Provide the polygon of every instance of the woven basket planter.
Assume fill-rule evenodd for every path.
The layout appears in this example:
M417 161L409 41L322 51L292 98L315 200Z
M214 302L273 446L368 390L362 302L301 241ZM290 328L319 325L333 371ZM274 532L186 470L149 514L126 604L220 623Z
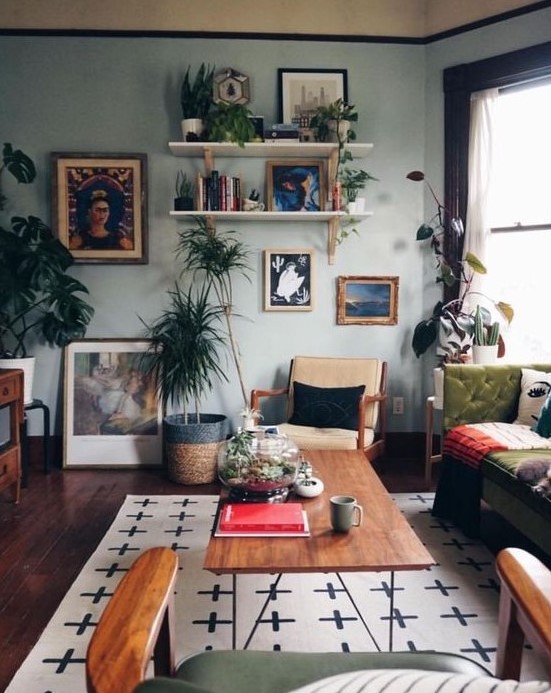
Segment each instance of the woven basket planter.
M168 475L171 480L177 483L188 485L211 483L217 479L217 456L220 443L225 440L227 417L223 415L207 414L201 414L200 422L196 424L196 415L189 415L187 424L183 415L171 415L164 418L164 436Z

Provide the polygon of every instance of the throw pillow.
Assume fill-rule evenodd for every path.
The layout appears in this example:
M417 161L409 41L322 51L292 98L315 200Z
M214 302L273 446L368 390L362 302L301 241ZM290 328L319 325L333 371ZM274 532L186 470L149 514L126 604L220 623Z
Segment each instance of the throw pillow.
M296 425L323 428L337 428L353 430L358 430L358 411L359 401L365 390L365 385L350 387L337 387L333 388L317 387L294 381L293 386L294 395L293 404L293 413L288 423Z
M550 390L540 412L538 420L534 428L535 432L539 435L545 438L551 437L551 390Z
M541 408L544 403L548 393L551 389L551 373L530 369L523 368L521 376L521 390L519 398L517 419L513 423L527 425L531 427L537 422Z
M516 693L543 693L551 691L551 683L543 681L530 681L521 683L511 680L502 680L489 676L474 676L460 673L417 670L382 669L347 672L329 677L293 690L289 693L361 693L440 693L444 691L448 693Z

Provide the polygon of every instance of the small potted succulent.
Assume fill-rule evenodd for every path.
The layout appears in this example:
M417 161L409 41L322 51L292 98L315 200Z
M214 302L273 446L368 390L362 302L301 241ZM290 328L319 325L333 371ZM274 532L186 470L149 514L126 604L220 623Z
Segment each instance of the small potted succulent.
M195 187L193 182L187 174L180 170L178 173L176 178L175 189L176 196L174 200L174 209L177 211L189 211L194 209L194 195Z
M474 320L473 343L472 347L473 353L473 362L477 364L487 364L494 363L498 356L498 352L500 332L500 324L496 321L492 321L490 312L480 305L477 305L474 316Z

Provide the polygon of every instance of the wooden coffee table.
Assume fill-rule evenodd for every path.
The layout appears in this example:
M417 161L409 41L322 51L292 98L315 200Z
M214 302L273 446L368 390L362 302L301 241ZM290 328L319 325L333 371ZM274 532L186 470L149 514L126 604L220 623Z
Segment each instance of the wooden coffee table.
M341 451L317 450L304 452L304 456L313 466L313 475L323 479L325 490L321 495L313 499L295 498L302 502L307 513L311 534L308 538L211 537L207 549L203 568L216 574L233 574L235 598L237 575L247 573L272 573L276 574L314 572L335 572L339 578L341 572L390 572L390 605L389 652L392 649L394 603L394 571L423 570L436 563L401 513L363 453L359 451ZM364 511L363 524L344 534L334 533L330 524L329 497L333 495L354 495ZM254 633L254 628L245 645L247 647ZM234 601L234 627L236 620L236 606ZM235 626L232 643L235 648ZM277 587L278 578L272 589Z

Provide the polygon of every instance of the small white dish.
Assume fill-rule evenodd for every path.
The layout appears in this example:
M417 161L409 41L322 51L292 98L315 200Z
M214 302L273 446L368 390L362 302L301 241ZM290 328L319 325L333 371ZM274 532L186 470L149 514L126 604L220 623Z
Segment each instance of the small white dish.
M321 479L315 477L311 477L308 479L299 479L294 485L293 489L296 494L303 497L315 497L321 494L324 489L324 485Z

